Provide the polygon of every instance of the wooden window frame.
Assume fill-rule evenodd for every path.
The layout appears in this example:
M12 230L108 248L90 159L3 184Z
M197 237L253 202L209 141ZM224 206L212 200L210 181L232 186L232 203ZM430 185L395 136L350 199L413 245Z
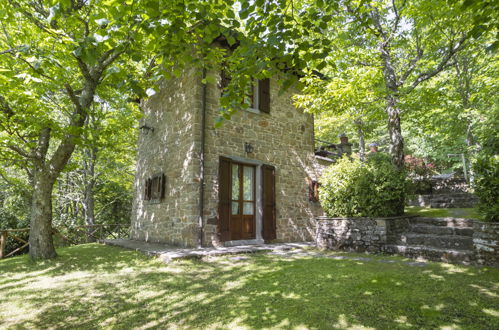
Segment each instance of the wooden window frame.
M164 199L165 193L166 178L163 173L159 173L145 180L145 185L144 200L148 201L151 203L160 203Z
M316 180L310 180L309 183L309 201L314 202L319 202L319 193L320 183Z

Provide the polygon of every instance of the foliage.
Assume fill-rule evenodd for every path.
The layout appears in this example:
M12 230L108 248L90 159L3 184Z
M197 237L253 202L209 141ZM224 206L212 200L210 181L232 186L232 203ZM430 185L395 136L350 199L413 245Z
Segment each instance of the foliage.
M494 155L481 155L475 160L474 167L476 175L475 188L475 192L479 199L478 209L483 214L484 220L491 221L499 221L499 154Z
M390 161L387 155L379 153L369 156L368 161L364 163L357 159L349 159L345 157L327 168L321 179L320 197L321 205L328 216L371 216L375 217L399 215L403 213L400 200L404 198L404 192L405 176L403 172L398 171Z
M499 135L497 128L499 124L497 115L489 119L481 128L477 135L477 139L480 141L481 149L477 154L473 163L473 167L476 176L475 181L475 192L479 199L478 210L483 215L483 219L487 221L499 221Z
M470 267L436 263L428 263L416 266L399 257L336 253L323 253L324 257L291 257L262 254L251 254L240 256L213 257L207 261L180 261L167 264L132 251L92 244L58 249L59 259L35 263L22 256L0 261L0 284L4 298L0 302L0 323L7 328L58 328L62 326L70 328L185 328L196 329L229 328L254 329L305 328L309 329L354 328L397 329L409 324L416 328L443 328L453 324L472 329L494 329L498 323L496 313L499 269L487 267Z
M420 0L418 1L349 1L337 3L327 3L316 11L335 14L325 25L319 39L329 41L333 49L323 60L315 61L317 68L325 68L325 80L331 80L329 97L340 103L345 94L343 85L335 84L336 77L345 72L350 80L355 81L357 76L363 77L360 84L355 84L354 95L349 97L344 108L350 108L352 104L370 114L376 113L379 108L384 108L390 140L390 153L399 170L403 167L404 145L401 124L405 100L424 82L430 80L451 66L456 55L467 47L472 27L470 23L471 16L456 4ZM315 103L314 94L319 95L322 88L321 84L312 83L315 72L311 71L304 81L309 83L308 98L309 102ZM334 107L321 109L332 113L342 112ZM318 107L324 102L318 97ZM429 20L428 12L433 13ZM314 1L307 2L312 6ZM375 102L371 107L370 102Z
M383 115L382 106L377 97L377 90L371 86L374 84L378 86L381 78L378 71L368 68L354 68L337 71L330 70L326 79L316 76L307 77L303 79L304 87L301 94L295 96L294 99L297 106L305 109L315 115L317 138L327 141L335 141L336 136L343 133L350 137L352 142L358 140L360 152L364 151L366 139L372 139L374 129L382 124Z
M0 180L0 229L17 229L29 227L29 213L31 200L30 197L30 188L26 181L24 176L18 173L16 175L10 168L5 168L0 171L8 173L11 178L9 183L5 182L5 180ZM5 249L5 255L24 245L19 241L8 237ZM16 236L27 241L28 237L27 232L17 232ZM2 172L2 177L6 177L5 176ZM25 252L25 250L19 252Z
M422 85L407 98L404 107L404 127L407 152L415 156L433 162L439 171L463 172L463 166L460 157L448 157L449 154L464 154L468 163L479 150L478 142L475 136L480 131L487 121L492 119L497 111L499 62L497 54L490 53L485 50L489 38L483 37L481 42L474 41L460 55L456 56L454 65L441 75Z

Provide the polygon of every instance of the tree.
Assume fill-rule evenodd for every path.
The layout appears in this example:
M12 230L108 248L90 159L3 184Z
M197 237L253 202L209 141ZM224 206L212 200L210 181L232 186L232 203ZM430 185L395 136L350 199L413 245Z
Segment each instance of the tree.
M0 3L0 19L2 26L0 37L0 124L2 128L0 143L2 158L7 159L9 165L24 169L27 173L32 187L32 198L30 232L30 254L33 259L51 258L56 256L52 239L52 193L54 184L88 129L89 117L99 108L92 107L96 100L105 99L112 90L125 99L138 100L154 93L153 83L174 75L179 76L187 65L202 68L215 68L229 55L225 49L211 46L214 40L223 33L232 45L236 42L231 33L231 28L240 26L240 18L234 16L234 1L214 2L177 0L160 2L152 0L46 1L11 1ZM240 60L246 49L258 53L249 39L241 38L241 45L235 55ZM257 66L251 66L248 72L263 71ZM206 76L203 83L213 81L213 76Z
M319 136L330 135L333 131L335 135L349 131L357 136L359 145L359 154L363 161L365 157L365 141L366 135L372 132L376 125L380 125L382 110L378 93L375 88L371 88L373 81L378 81L382 78L378 71L370 68L359 68L355 67L340 71L328 70L326 79L313 76L304 79L305 85L301 94L295 96L295 101L297 105L316 115L316 124L320 127Z
M52 192L55 181L63 170L80 140L92 111L91 107L98 95L103 95L114 79L125 78L122 73L118 78L119 66L114 66L123 55L130 51L134 40L140 32L140 27L136 20L133 5L111 6L103 2L69 1L48 3L25 1L8 1L1 4L3 32L0 41L0 47L4 48L1 60L2 82L1 97L2 153L26 168L32 185L32 199L30 229L30 256L34 259L51 258L56 256L52 240Z
M138 113L133 107L128 105L117 98L114 104L95 104L109 110L99 112L100 117L89 116L89 129L82 138L82 143L77 148L72 158L59 181L56 190L56 208L54 220L59 227L82 225L89 226L87 238L90 242L95 238L91 235L95 228L91 227L97 223L103 224L121 222L129 218L129 207L121 204L131 204L130 200L133 192L132 184L134 175L135 164L134 159L137 140ZM118 113L108 109L123 109ZM115 206L119 204L119 210Z
M467 155L468 164L481 148L476 136L476 130L480 130L484 123L494 116L496 105L498 56L486 50L489 40L485 34L481 42L471 41L469 47L456 56L455 65L447 70L437 77L421 86L405 99L403 110L406 114L404 129L408 141L407 150L420 157L428 158L442 167L450 167L453 160L448 158L447 154L463 153ZM459 168L463 165L459 162Z
M333 65L340 70L347 64L351 67L366 67L378 70L382 78L382 88L377 87L377 81L372 79L369 88L377 92L377 95L384 100L384 108L388 118L387 126L390 139L390 151L394 164L401 169L404 161L404 144L401 126L401 117L404 98L412 92L422 83L436 76L441 72L454 65L456 55L465 48L470 35L469 17L453 5L442 6L439 2L420 0L422 1L378 1L362 2L358 5L348 2L338 8L334 6L325 7L324 12L335 12L338 16L325 30L325 38L330 38L337 53L327 65Z

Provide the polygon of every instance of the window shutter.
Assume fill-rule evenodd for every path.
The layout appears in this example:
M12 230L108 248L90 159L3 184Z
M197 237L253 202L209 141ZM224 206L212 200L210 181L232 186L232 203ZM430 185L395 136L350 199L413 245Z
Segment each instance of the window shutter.
M230 192L231 182L231 160L220 156L219 167L219 200L218 221L218 229L220 236L221 241L226 241L230 240L230 233L229 226L231 198Z
M150 200L151 198L151 178L150 180L149 178L145 180L145 187L144 196L144 200Z
M150 198L151 200L155 200L159 197L157 197L158 185L158 181L156 176L153 176L150 180L151 184L150 182L151 189L150 187Z
M160 176L160 183L159 188L160 186L160 192L159 197L160 199L164 199L165 195L166 178L164 173L163 172Z
M258 84L259 102L259 110L266 113L270 113L270 79L262 79L264 80L259 80Z
M263 165L262 168L263 207L263 230L262 235L265 241L273 240L277 238L276 231L276 214L275 191L275 167L268 165Z
M319 200L319 185L318 181L314 180L310 180L309 183L309 201L316 202L320 201Z

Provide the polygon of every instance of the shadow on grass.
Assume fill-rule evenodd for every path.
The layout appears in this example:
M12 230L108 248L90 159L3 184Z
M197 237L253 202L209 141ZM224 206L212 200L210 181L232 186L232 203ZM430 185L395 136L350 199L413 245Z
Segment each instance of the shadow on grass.
M34 264L22 258L0 261L0 271L7 270L7 277L22 276L21 281L1 279L0 290L6 293L6 298L0 305L0 321L9 327L30 328L62 327L79 328L109 327L126 328L182 327L193 328L225 327L272 328L304 328L358 327L389 328L420 327L430 328L448 326L491 329L497 324L499 313L498 290L498 270L437 264L422 268L410 267L400 262L388 264L372 261L338 260L322 258L303 258L297 259L266 255L231 256L211 259L207 261L182 261L165 265L156 260L146 258L134 252L91 244L62 250L58 260Z

